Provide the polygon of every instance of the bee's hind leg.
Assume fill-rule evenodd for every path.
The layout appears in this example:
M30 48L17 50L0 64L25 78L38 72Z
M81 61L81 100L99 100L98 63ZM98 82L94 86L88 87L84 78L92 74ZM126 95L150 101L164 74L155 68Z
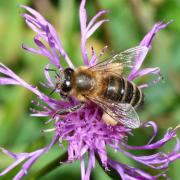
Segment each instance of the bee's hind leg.
M57 115L67 115L69 113L74 112L82 108L83 108L85 103L83 102L81 102L81 103L72 107L65 109L63 109L59 110L54 113L53 118Z

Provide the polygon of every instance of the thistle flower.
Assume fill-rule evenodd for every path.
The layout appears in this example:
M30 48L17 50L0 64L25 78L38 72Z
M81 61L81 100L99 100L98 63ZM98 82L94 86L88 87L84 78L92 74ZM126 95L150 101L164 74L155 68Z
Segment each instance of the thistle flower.
M32 101L32 103L42 110L31 109L33 113L32 116L47 117L50 119L46 123L52 122L54 125L54 137L49 145L45 147L29 153L22 153L16 154L1 147L2 152L14 159L14 162L2 172L0 174L1 177L10 171L24 161L21 169L14 178L14 180L19 180L24 176L39 157L49 151L55 143L59 143L62 147L62 141L68 141L68 158L67 162L72 162L79 159L81 163L81 179L86 180L90 179L91 170L95 167L96 160L96 156L99 158L104 168L107 170L111 168L117 171L119 175L123 180L148 179L154 180L161 176L166 177L165 171L168 167L170 163L180 158L180 143L176 135L177 128L173 129L168 129L164 136L161 140L155 141L154 140L158 132L156 124L151 121L144 123L141 128L146 128L151 127L153 131L152 137L147 144L140 146L132 146L127 143L127 138L133 134L131 129L119 124L114 126L107 126L102 120L102 109L91 102L87 102L83 108L76 112L70 113L62 119L59 114L54 115L59 109L66 108L76 105L78 102L72 98L67 102L49 97L43 93L36 87L28 84L7 67L1 63L0 66L0 73L5 76L0 77L0 85L6 85L13 84L22 86L36 94L38 101ZM26 6L21 6L29 12L22 14L27 24L35 33L34 41L38 48L36 49L23 45L24 49L30 52L45 56L50 60L50 63L55 65L58 69L62 69L61 62L63 58L71 68L75 68L72 62L63 47L53 26L36 11ZM86 66L91 66L97 64L107 47L104 48L98 56L92 47L91 58L88 58L86 46L87 39L108 19L97 20L103 15L109 11L103 10L99 12L88 22L85 6L86 1L82 0L80 6L79 14L80 18L81 36L81 48L82 58ZM106 148L108 146L130 158L155 170L162 170L162 173L155 175L151 175L137 168L116 161L108 157ZM145 54L139 54L133 67L128 77L128 80L133 80L139 77L150 74L156 74L160 79L160 70L158 67L154 68L150 68L140 69L147 53ZM137 156L129 152L128 150L153 150L158 149L174 138L176 139L176 144L173 150L168 153L161 152L150 155ZM166 27L169 23L159 22L150 30L140 43L140 45L147 47L147 52L150 50L152 41L156 33L160 30ZM53 88L54 86L49 74L46 70L50 65L47 65L44 71L47 82L44 86ZM88 156L88 165L86 169L84 156ZM138 87L143 88L148 87L148 84L143 84ZM39 102L43 102L44 106ZM158 79L157 80L152 83L156 83Z

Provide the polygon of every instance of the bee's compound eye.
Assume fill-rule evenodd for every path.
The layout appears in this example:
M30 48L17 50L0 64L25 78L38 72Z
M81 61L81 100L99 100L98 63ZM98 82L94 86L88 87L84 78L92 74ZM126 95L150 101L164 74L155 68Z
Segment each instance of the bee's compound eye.
M70 79L71 77L74 72L74 70L70 68L66 68L64 71L64 73L67 79L69 77Z
M69 92L71 89L71 81L67 80L65 80L62 85L61 87L62 91L67 92Z
M62 77L62 81L61 90L65 92L69 92L71 90L72 86L72 78L74 71L74 70L70 68L66 68L64 71L64 73Z

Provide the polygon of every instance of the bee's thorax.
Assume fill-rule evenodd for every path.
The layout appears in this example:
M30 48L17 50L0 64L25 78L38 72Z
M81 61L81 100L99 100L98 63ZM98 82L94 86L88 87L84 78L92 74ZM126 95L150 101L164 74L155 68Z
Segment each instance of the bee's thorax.
M79 92L83 92L91 90L94 86L94 78L87 74L82 72L83 73L79 73L75 78L74 81L75 81L74 83L76 87L76 88Z

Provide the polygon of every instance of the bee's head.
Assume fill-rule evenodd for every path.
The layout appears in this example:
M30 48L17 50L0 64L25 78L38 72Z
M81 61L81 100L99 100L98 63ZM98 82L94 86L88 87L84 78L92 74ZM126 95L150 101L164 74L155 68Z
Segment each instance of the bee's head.
M62 92L63 94L67 94L71 91L72 87L72 78L74 71L74 70L70 68L68 68L64 69L63 71L61 71L59 79L59 82L57 82L57 89L61 90L59 91Z

